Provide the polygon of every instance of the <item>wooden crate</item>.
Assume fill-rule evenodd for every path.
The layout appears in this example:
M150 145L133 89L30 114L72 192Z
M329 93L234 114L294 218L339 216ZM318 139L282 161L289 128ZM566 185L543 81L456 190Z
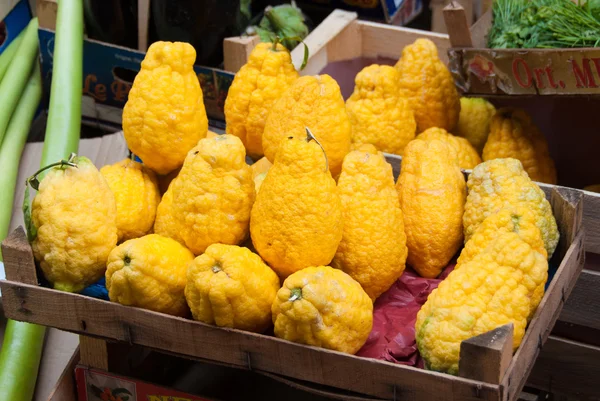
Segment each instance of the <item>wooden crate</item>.
M305 69L300 72L301 76L317 74L327 65L334 62L348 60L361 57L373 59L382 58L396 60L400 57L403 48L417 39L425 37L431 40L437 45L440 57L447 62L447 50L450 46L448 35L358 20L356 13L339 10L335 10L304 40L309 49L309 60ZM237 72L246 62L249 54L259 40L257 37L236 37L224 39L224 66L227 71ZM305 47L301 44L292 51L292 59L295 66L299 69L302 63Z
M600 48L544 49L487 49L486 36L492 24L492 10L488 10L471 28L464 8L456 2L450 2L444 10L444 16L452 47L449 52L450 68L454 76L457 86L467 94L480 95L600 95L600 63L594 61L600 59Z
M390 400L435 401L448 399L514 401L518 398L537 357L574 285L584 263L584 230L582 226L582 192L557 187L551 188L549 197L562 236L554 257L560 264L517 352L513 356L510 348L512 331L504 327L463 342L460 377L453 376L293 343L270 336L217 327L185 319L38 286L33 254L22 229L16 231L2 244L7 280L0 282L5 312L9 318L58 328L80 334L81 361L90 366L108 371L108 340L140 345L187 358L213 362L290 379ZM396 176L400 167L399 158L390 156L388 160L392 163Z

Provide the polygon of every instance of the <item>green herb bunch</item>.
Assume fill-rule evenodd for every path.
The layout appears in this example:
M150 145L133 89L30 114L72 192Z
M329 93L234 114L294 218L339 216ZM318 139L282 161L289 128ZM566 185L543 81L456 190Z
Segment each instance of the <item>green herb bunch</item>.
M493 48L560 48L583 47L600 47L600 0L590 0L583 5L576 4L569 0L497 0L493 7L493 24L488 34L488 47Z

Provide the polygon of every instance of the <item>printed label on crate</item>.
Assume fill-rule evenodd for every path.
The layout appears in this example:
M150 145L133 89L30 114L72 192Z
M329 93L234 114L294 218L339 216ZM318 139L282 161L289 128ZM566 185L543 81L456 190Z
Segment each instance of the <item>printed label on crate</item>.
M493 50L461 49L451 49L449 53L450 59L450 68L459 87L469 94L512 94L517 95L532 94L547 95L562 94L566 95L579 94L600 94L600 49L513 50L497 49Z
M87 368L79 365L75 370L78 396L78 401L211 401L208 399L173 390L168 388L154 385L137 380Z
M137 51L120 47L97 41L85 39L84 43L83 58L83 96L82 113L85 117L96 118L102 121L120 124L122 109L126 103L128 94L145 54ZM214 68L194 66L203 91L204 102L208 116L213 119L224 121L224 103L229 88L233 80L234 74ZM41 62L45 93L49 93L53 60L53 53L55 32L40 28L39 33Z

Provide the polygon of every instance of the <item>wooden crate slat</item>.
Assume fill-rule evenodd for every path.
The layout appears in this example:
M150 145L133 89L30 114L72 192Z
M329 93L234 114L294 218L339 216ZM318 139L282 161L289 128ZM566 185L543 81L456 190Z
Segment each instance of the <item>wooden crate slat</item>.
M427 38L436 44L440 58L444 63L448 62L447 50L449 49L450 44L448 35L407 28L386 25L364 21L356 21L361 26L362 38L362 53L363 57L370 57L374 58L378 56L395 59L399 59L403 48L420 38Z
M4 262L4 267L6 279L28 284L37 285L38 281L35 269L30 267L34 266L34 258L32 249L28 242L24 229L20 226L10 234L2 243L2 254Z
M584 260L584 248L583 241L585 233L581 230L568 250L561 263L558 270L551 283L531 322L528 327L521 344L514 357L501 385L504 389L503 400L511 400L515 393L521 390L524 385L542 346L550 333L557 319L563 304L571 293L578 275L582 271Z
M549 199L553 189L555 188L568 191L579 192L583 194L583 218L582 220L583 226L586 232L585 245L586 252L590 252L600 254L600 194L587 191L580 191L569 188L541 183L537 183L546 194L547 198Z
M583 270L575 285L574 289L566 303L558 320L570 323L575 324L600 330L600 272L588 270Z
M386 399L393 399L395 385L396 400L446 401L449 394L455 395L457 400L498 400L498 390L497 386L414 368L296 344L272 337L211 326L181 318L177 318L154 312L120 305L87 297L4 280L1 284L6 315L11 319L31 321L84 335L90 335L162 349L183 356L219 361L243 368L257 370L344 389Z
M304 71L302 71L302 75L311 75L318 74L323 67L327 64L327 44L341 32L349 26L353 21L357 19L357 14L340 10L335 10L305 38L304 43L308 46L310 59ZM293 63L299 71L304 55L304 45L299 44L291 53Z
M533 370L528 380L528 386L544 390L577 397L581 399L598 400L600 391L597 379L600 375L600 347L590 345L554 336L550 336L537 359Z

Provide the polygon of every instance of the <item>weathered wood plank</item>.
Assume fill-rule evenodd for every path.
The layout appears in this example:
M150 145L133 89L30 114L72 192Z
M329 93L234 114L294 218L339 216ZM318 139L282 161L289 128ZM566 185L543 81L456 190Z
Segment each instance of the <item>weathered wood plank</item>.
M443 10L446 28L448 32L451 45L456 48L473 47L473 43L469 29L470 25L464 8L457 2L451 1Z
M514 325L510 323L488 332L471 338L462 342L460 348L460 353L459 376L490 383L499 384L509 366L512 359L512 350Z
M109 356L107 342L101 339L89 337L84 335L80 335L79 338L80 360L81 364L89 367L109 371Z
M577 278L583 267L584 254L583 243L585 231L581 230L568 250L562 262L532 320L503 380L501 386L503 390L502 399L509 400L522 389L531 370L538 354L554 325L565 301L571 293Z
M568 191L579 192L583 194L583 226L586 231L585 246L586 252L592 252L600 255L600 194L587 191L579 191L564 187L540 183L537 183L546 194L549 199L549 197L553 188L556 188Z
M600 330L600 272L587 270L583 270L573 290L564 307L559 319L561 321Z
M237 73L242 66L246 64L251 53L255 46L260 42L260 38L257 36L251 36L247 37L232 37L224 39L223 43L224 65L224 70Z
M402 51L405 47L420 38L427 38L436 44L440 58L444 63L448 62L447 50L451 47L448 35L407 28L392 26L365 21L357 21L356 23L360 25L362 34L362 56L369 58L383 57L394 59L399 59Z
M343 31L349 27L357 18L357 13L340 10L335 10L305 38L304 42L309 50L309 60L305 69L301 71L301 75L312 75L317 74L326 66L329 61L327 54L328 49L327 45ZM297 69L300 69L304 56L304 45L300 44L291 52L292 62Z
M10 280L28 284L37 285L38 281L35 266L33 253L31 247L28 242L26 233L22 227L18 227L15 231L11 232L7 238L2 243L2 255L4 263L4 267L6 278Z
M87 297L3 280L1 284L6 315L12 319L33 322L85 335L91 335L107 339L133 343L173 353L185 357L220 362L243 368L249 368L343 389L386 399L393 399L395 393L397 401L447 401L450 394L457 400L473 401L488 400L498 400L499 394L498 386L376 360L362 358L337 352L296 344L269 336L211 326L197 322Z
M583 401L600 400L600 386L598 382L600 375L600 347L593 346L551 335L543 348L528 379L527 385L536 388L546 391L576 397Z

